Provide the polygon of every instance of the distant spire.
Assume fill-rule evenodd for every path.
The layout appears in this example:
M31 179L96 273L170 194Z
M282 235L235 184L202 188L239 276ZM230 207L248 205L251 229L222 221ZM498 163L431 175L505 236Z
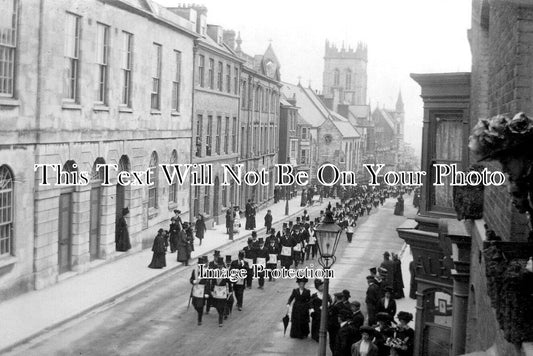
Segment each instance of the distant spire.
M401 90L400 88L396 104L396 112L400 113L404 113L404 105L401 92Z
M298 76L298 86L301 86L301 76Z
M311 81L312 83L311 79L309 79L308 86L309 89L311 89Z

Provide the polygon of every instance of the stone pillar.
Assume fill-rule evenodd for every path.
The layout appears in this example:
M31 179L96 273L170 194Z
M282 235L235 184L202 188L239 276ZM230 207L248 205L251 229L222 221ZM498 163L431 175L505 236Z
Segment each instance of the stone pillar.
M115 237L116 215L116 188L115 184L110 186L101 186L101 200L100 231L100 236L99 257L102 259L107 259L112 256L115 250Z
M471 235L467 232L464 223L451 219L447 220L445 237L451 244L452 256L454 267L451 272L453 280L453 308L452 331L451 349L450 356L461 355L465 353L468 307L469 287L470 265Z
M416 327L415 330L414 351L413 356L423 356L422 342L420 341L423 339L424 319L424 295L421 289L423 286L422 282L417 284L416 301L416 308L415 323Z
M452 271L452 276L454 280L453 287L453 309L451 351L450 356L463 355L465 352L466 333L469 289L469 275L464 273L460 273L455 270Z
M90 261L89 245L90 217L90 192L91 188L90 184L85 186L77 186L75 190L72 194L72 239L71 262L72 270L78 272L83 272L88 269L88 265Z

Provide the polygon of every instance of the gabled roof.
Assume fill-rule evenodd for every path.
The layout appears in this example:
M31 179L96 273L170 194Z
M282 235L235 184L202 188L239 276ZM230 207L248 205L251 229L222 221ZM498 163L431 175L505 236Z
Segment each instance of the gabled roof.
M392 130L396 130L396 120L394 116L394 112L385 109L377 108L372 115L373 115L373 117L377 115L381 116L384 120L389 126Z
M315 127L320 126L328 117L328 113L321 110L316 105L313 101L306 93L304 89L300 85L296 85L282 82L282 86L281 91L286 97L290 98L295 97L297 106L300 107L299 114L310 124Z
M343 138L360 138L361 135L359 133L353 126L350 122L346 121L342 121L332 120L332 122L342 134Z

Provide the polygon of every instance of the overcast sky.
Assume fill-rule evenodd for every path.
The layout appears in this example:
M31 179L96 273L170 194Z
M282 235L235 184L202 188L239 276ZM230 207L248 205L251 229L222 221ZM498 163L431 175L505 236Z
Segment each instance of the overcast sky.
M413 144L416 151L420 153L422 118L423 112L419 86L408 76L412 73L471 71L471 57L467 34L471 21L471 0L330 0L321 2L300 0L204 0L199 2L208 8L208 23L220 25L226 29L232 29L241 33L243 50L249 54L263 54L270 40L281 64L282 80L294 83L301 77L301 82L321 91L325 40L335 41L340 47L343 43L355 47L360 40L367 43L369 56L368 71L368 97L373 109L378 105L393 108L400 88L404 99L406 115L405 140ZM182 2L173 0L155 0L165 6L175 6Z

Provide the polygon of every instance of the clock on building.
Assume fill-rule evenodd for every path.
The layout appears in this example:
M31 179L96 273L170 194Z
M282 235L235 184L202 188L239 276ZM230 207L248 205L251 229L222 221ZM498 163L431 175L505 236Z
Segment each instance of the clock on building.
M330 144L332 141L332 136L330 134L326 134L324 137L324 140L326 144Z

